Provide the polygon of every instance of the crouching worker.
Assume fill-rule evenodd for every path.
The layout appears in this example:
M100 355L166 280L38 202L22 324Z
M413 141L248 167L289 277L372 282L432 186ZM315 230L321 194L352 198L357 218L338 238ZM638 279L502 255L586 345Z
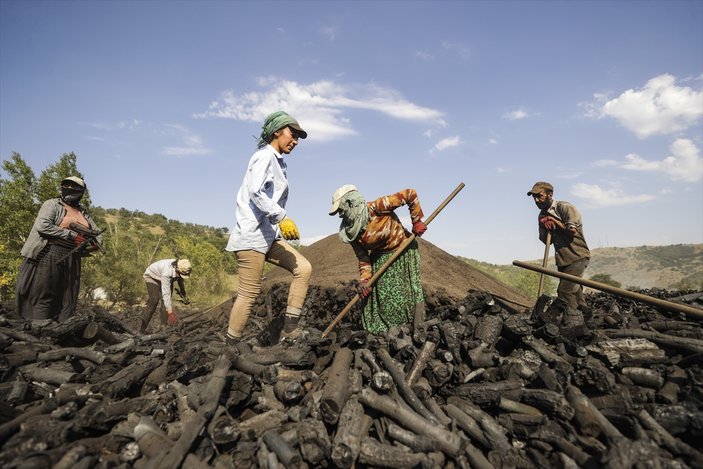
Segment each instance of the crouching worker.
M414 328L419 328L424 320L424 298L420 281L420 259L417 241L413 241L376 282L371 289L367 284L376 271L382 267L409 235L394 212L399 206L408 205L413 226L412 233L420 237L426 230L420 203L415 190L408 189L367 202L354 185L348 184L337 189L334 193L329 215L338 214L341 219L339 237L341 241L351 245L359 262L360 279L357 291L363 303L363 327L373 334L385 334L391 327L413 322Z
M64 321L74 314L78 301L81 272L81 259L102 242L102 236L91 216L78 204L86 191L86 183L80 177L72 176L61 180L60 197L47 200L42 204L28 237L21 251L24 260L20 267L17 281L16 302L16 312L26 319L52 319ZM83 233L96 234L89 239Z
M148 266L143 275L146 284L148 296L146 308L143 313L140 333L144 334L151 319L158 305L162 302L160 313L162 327L168 324L173 325L177 323L178 318L174 311L172 295L174 283L177 283L177 292L183 299L185 303L189 303L185 288L184 280L190 276L192 269L191 262L187 259L165 259L155 262Z
M287 175L287 164L284 160L284 155L290 155L300 139L304 139L308 136L295 119L281 110L269 115L265 120L258 144L258 149L251 158L236 199L235 223L225 250L235 253L238 266L238 293L230 313L226 342L230 345L235 345L241 340L254 302L261 290L262 275L265 261L292 272L293 277L290 287L280 340L284 342L295 342L301 334L299 323L312 269L308 260L285 240L299 240L299 233L296 224L289 218L285 208L289 193Z

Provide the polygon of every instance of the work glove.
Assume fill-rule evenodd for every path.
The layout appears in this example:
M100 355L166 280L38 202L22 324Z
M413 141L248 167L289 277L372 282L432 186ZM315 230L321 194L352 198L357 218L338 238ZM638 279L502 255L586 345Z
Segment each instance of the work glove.
M426 224L421 220L416 221L418 222L413 223L412 232L415 235L419 237L423 235L426 232L427 228Z
M363 300L367 298L370 294L371 293L371 289L368 285L368 280L361 280L358 284L356 289L359 296L361 300Z
M287 240L297 240L300 238L298 229L295 223L290 218L286 217L279 224L283 238Z
M172 311L169 311L168 314L168 318L167 320L169 325L174 325L178 322L178 318L176 314Z
M82 245L86 240L85 236L79 233L78 233L74 239L73 238L73 242L77 247Z
M552 230L556 227L556 221L553 217L549 216L546 216L539 219L540 224L546 228L546 229L551 231Z

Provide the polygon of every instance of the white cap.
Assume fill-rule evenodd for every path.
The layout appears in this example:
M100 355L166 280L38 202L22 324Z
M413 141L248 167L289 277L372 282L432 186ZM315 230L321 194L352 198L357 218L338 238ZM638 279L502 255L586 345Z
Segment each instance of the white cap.
M329 211L329 215L334 215L338 211L341 200L343 196L349 192L358 190L357 187L351 184L345 184L337 189L334 193L332 199L332 205Z
M182 259L178 260L176 268L179 274L182 278L188 278L190 275L192 268L191 262L187 259Z
M65 185L63 184L67 181L69 181L79 185L80 186L85 189L86 185L83 179L80 178L76 176L70 176L65 178L61 181L61 185Z

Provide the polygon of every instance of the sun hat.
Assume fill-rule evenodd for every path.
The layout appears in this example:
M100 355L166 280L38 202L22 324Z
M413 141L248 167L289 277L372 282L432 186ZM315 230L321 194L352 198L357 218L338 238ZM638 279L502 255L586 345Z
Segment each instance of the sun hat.
M80 186L85 189L86 185L83 179L80 178L76 176L71 176L64 178L61 182L62 187L67 182L72 182Z

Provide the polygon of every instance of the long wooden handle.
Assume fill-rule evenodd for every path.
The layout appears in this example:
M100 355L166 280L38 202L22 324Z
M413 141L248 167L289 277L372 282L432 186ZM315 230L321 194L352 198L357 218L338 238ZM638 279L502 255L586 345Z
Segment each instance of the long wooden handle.
M367 283L367 287L371 288L376 281L387 269L407 248L416 237L414 234L411 234L395 251L391 257L378 269ZM332 330L360 299L360 295L356 294L346 306L335 318L325 330L322 335L324 339ZM429 217L424 220L427 226L439 213L466 185L462 182L457 187L437 208Z
M549 256L551 240L552 234L551 236L551 231L547 231L545 243L545 248L542 266L547 269L547 265ZM537 294L538 299L542 294L544 283L544 273L540 274L538 289Z

